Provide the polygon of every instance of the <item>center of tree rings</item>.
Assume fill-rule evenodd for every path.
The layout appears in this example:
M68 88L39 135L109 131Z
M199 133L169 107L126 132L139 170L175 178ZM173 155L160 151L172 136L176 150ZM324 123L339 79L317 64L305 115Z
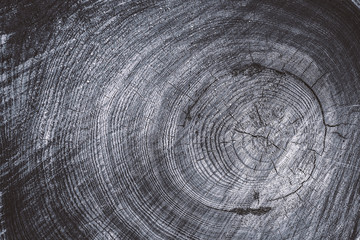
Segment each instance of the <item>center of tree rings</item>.
M309 180L314 172L317 157L323 150L326 131L323 121L323 116L321 106L314 92L299 78L291 74L263 67L255 63L234 71L230 74L217 77L210 85L202 86L202 90L198 90L199 98L188 103L183 110L179 122L183 122L183 129L179 129L176 136L177 140L183 143L176 148L174 153L178 158L174 164L178 166L178 171L185 175L188 180L189 192L200 201L213 207L231 208L241 206L250 207L257 203L267 203L295 193ZM260 201L253 198L254 192L258 193ZM201 178L204 184L194 183Z

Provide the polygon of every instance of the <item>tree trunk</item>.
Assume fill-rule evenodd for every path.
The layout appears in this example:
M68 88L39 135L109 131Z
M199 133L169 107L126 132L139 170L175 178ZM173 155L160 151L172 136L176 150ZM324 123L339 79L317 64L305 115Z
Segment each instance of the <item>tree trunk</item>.
M232 0L182 1L95 1L9 1L1 2L1 143L0 236L5 239L274 239L360 239L360 2L355 0L313 1Z

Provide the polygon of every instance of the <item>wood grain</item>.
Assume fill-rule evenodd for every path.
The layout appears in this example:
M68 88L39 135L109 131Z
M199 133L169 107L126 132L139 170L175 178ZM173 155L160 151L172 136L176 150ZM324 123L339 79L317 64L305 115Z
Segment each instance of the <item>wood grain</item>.
M0 2L1 66L1 119L0 236L4 239L302 239L360 239L360 11L358 1L263 0L151 1L76 0L72 1L5 1Z

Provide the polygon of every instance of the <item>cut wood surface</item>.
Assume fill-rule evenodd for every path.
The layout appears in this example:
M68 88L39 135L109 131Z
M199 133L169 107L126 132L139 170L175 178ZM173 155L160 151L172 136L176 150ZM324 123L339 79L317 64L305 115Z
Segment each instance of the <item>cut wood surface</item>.
M247 239L360 239L360 10L358 1L270 0L143 1L87 0L61 1L15 1L5 0L0 3L0 39L1 141L0 238L5 239Z

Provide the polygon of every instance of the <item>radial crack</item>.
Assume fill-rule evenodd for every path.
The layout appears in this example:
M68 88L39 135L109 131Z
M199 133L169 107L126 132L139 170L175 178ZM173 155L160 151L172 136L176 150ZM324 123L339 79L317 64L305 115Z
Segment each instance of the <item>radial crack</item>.
M287 198L288 197L291 195L295 194L302 188L304 184L310 180L310 178L312 178L313 173L316 167L316 156L314 152L314 158L313 167L309 175L305 180L301 182L299 187L295 190L283 196L278 197L273 199L268 200L270 201L274 201Z
M257 135L243 131L237 129L233 129L237 132L243 134L249 135L255 138L262 138L266 140L266 141L271 143L272 145L278 149L279 149L286 150L276 145L273 141L269 140L268 136Z

